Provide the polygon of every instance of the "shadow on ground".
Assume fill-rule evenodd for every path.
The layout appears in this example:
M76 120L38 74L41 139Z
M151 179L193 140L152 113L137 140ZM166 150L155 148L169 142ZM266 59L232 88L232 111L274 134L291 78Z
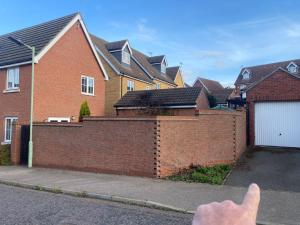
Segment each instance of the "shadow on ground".
M273 190L300 192L300 149L285 148L267 147L258 147L251 149L245 153L243 157L239 161L228 178L225 184L232 186L240 186L247 187L249 184L254 182L258 184L262 189Z

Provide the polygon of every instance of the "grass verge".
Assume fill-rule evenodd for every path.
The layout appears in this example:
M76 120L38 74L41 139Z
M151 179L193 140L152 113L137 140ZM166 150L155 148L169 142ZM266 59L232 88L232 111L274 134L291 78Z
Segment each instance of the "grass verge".
M223 184L223 181L231 170L232 166L230 165L215 165L217 166L209 167L200 167L202 166L194 167L182 171L177 174L167 177L168 180L177 181L193 182L204 183L214 184L219 185Z

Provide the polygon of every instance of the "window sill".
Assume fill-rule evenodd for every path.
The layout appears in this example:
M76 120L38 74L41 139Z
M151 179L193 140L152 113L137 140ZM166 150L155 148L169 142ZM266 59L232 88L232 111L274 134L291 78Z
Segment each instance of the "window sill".
M96 96L94 94L84 93L83 92L80 94L88 96L93 96L91 97Z
M0 145L10 145L11 143L11 141L5 141L0 143L2 144Z
M4 93L16 93L20 92L20 89L7 89L2 92Z

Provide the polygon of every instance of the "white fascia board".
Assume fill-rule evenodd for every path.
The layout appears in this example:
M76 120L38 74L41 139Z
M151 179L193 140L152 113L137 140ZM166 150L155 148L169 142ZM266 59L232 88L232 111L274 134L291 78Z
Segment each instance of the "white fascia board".
M96 45L96 50L103 58L115 72L119 75L121 75L121 73L110 61L102 52Z
M102 63L98 56L94 46L89 35L85 25L82 19L80 14L78 14L63 28L50 43L41 50L39 54L35 57L35 61L37 61L37 62L47 53L49 49L53 47L64 34L78 21L79 21L86 37L96 59L104 75L106 81L107 80L109 79Z
M27 61L25 62L13 64L2 66L0 66L0 70L1 69L12 67L15 67L23 65L31 64L33 62L31 61Z
M128 40L127 40L122 49L123 51L126 47L127 45L128 47L128 48L130 52L131 56L132 55L132 51L130 46Z
M288 69L291 65L292 65L298 68L298 65L292 61L291 61L286 68Z
M193 85L194 88L194 86L198 80L199 80L199 81L207 91L207 92L211 93L201 80L201 78L197 78Z

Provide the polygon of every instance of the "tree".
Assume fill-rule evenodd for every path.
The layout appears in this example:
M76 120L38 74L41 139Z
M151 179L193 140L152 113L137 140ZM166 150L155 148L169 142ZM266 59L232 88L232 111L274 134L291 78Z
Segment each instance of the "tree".
M90 116L91 112L90 114L90 111L87 101L85 101L81 104L80 113L79 120L82 121L83 117L86 116Z
M216 106L217 106L217 101L215 97L213 95L209 94L207 96L209 102L210 108L212 108Z

